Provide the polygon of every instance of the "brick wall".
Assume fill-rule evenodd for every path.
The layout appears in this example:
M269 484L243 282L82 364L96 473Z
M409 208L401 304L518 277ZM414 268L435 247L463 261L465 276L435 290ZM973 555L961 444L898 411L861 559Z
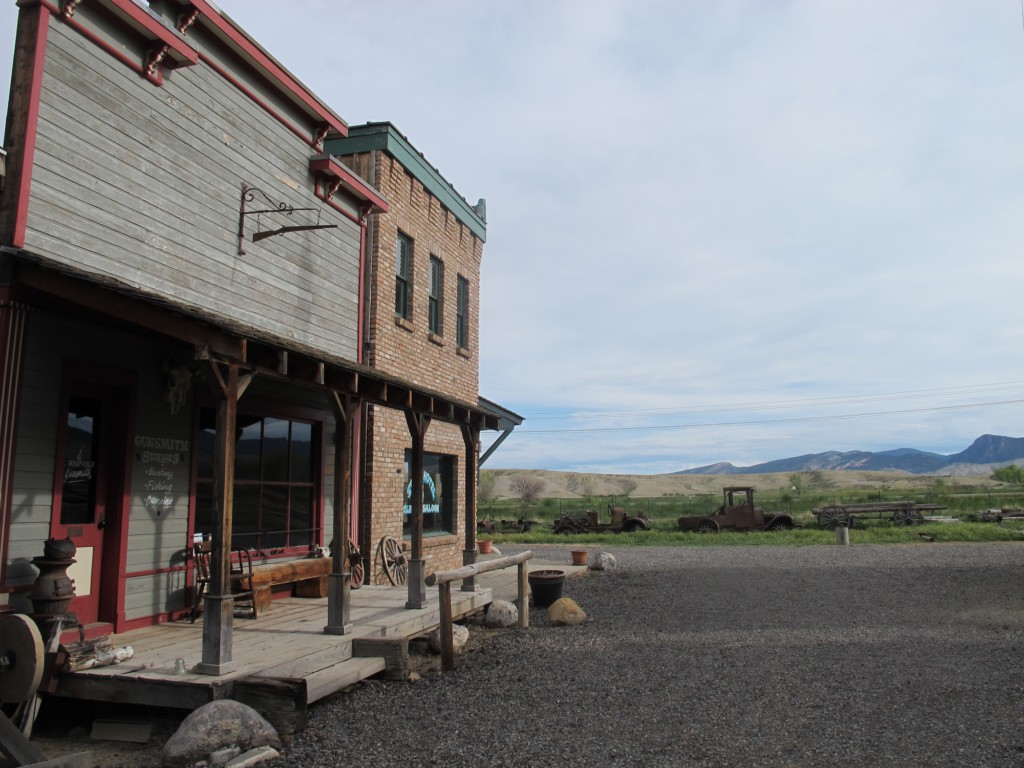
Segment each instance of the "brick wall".
M370 308L365 337L368 343L365 363L422 387L475 406L478 396L480 267L484 243L393 157L380 151L345 158L345 162L373 183L389 202L389 213L372 217L368 227ZM401 539L405 476L403 456L412 443L403 412L372 406L366 426L368 467L361 519L370 523L369 541L374 545L386 534ZM427 431L425 451L454 457L452 497L457 530L451 535L431 535L424 538L427 573L461 566L465 518L464 443L458 426L434 420ZM395 316L396 247L399 230L413 241L410 305L411 311L408 320ZM443 262L442 333L430 334L428 324L431 255ZM469 284L468 343L463 349L456 345L457 276L465 278Z

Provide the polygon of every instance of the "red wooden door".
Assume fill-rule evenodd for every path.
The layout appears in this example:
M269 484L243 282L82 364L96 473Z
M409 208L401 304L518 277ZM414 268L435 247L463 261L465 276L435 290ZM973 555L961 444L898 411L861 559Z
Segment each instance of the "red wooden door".
M102 621L116 623L122 593L120 543L125 491L125 412L128 399L115 387L73 380L65 390L51 535L56 539L70 538L76 546L76 563L67 571L75 582L75 596L70 607L83 625Z

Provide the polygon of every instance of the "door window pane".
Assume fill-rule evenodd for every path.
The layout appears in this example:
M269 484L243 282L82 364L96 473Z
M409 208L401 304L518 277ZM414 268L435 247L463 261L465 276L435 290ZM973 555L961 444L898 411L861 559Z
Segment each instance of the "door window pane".
M70 397L66 423L65 452L60 521L62 525L75 524L86 524L94 522L96 489L96 448L98 439L100 404L98 400L82 397Z

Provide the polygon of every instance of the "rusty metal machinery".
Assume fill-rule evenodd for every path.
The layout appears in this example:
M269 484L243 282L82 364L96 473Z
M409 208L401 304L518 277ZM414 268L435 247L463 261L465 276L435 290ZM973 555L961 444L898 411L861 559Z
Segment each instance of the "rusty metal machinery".
M40 632L36 625L29 617L22 614L10 614L0 618L0 702L7 703L23 702L33 697L39 687L42 678L44 659L44 646Z

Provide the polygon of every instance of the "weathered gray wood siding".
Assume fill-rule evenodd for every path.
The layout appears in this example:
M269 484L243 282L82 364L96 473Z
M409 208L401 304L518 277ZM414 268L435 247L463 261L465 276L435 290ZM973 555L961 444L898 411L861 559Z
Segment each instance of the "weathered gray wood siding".
M137 409L133 417L133 435L154 435L191 443L193 424L192 395L174 417L162 396L164 386L163 361L173 355L180 359L192 351L137 334L76 320L72 321L41 311L31 311L28 321L22 406L18 429L6 587L30 585L37 573L29 561L42 553L42 542L49 537L62 389L66 362L84 362L131 372L135 375ZM128 576L126 603L127 619L155 614L184 604L184 573L163 573L132 577L133 573L162 570L181 564L187 542L191 454L180 455L180 467L173 472L167 507L147 505L146 468L143 452L135 450L131 478L127 552L123 570ZM11 601L23 609L29 609L24 594L16 594Z
M167 74L163 87L154 86L56 19L50 21L25 248L47 259L118 281L194 310L254 336L291 341L354 361L356 357L359 250L359 225L316 198L308 163L315 150L203 63ZM316 211L245 217L246 255L236 254L242 182L264 190L274 200ZM338 228L287 234L252 243L252 231L317 221Z
M37 575L30 559L42 554L42 542L49 537L62 387L66 362L87 362L134 373L137 386L132 439L152 437L187 442L188 451L135 447L131 473L127 552L123 570L127 575L125 613L127 621L186 608L184 559L188 546L188 526L196 397L206 385L197 380L176 416L162 397L165 384L163 361L187 362L192 350L139 334L77 320L69 320L47 312L30 311L27 330L22 409L18 428L6 587L28 587ZM333 505L333 420L325 394L289 387L281 382L257 377L245 397L323 411L323 454L326 471L323 484L325 543L331 540ZM160 466L171 468L170 490L156 493L149 484L154 476L147 471ZM21 610L30 610L26 592L16 592L10 601Z

